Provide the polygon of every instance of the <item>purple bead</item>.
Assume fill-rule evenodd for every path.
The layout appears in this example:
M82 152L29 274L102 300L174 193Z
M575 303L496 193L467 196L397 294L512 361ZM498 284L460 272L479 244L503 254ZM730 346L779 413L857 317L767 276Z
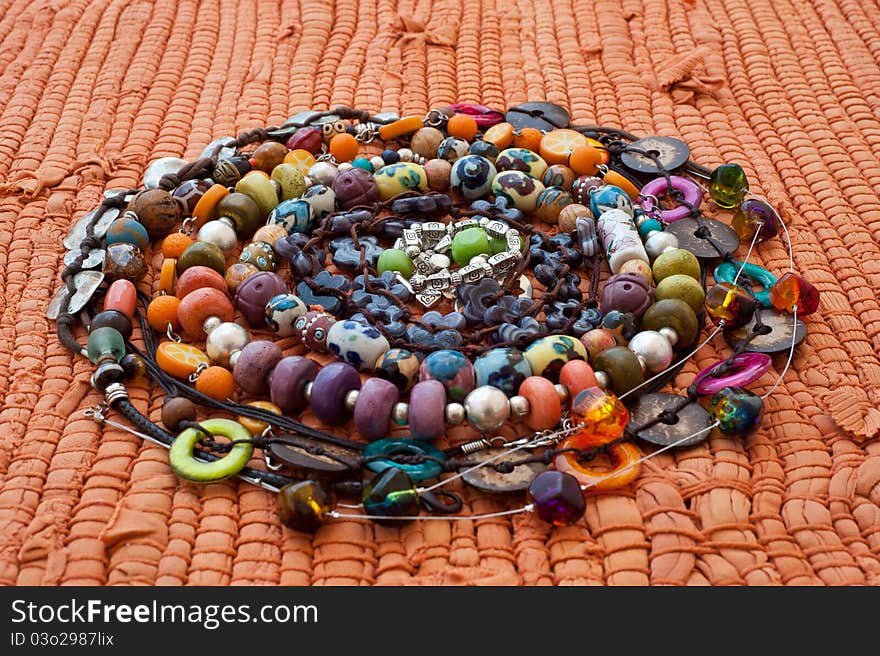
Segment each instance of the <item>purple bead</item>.
M282 351L274 342L263 340L249 342L242 350L234 367L233 373L235 382L246 392L253 395L264 394L267 390L267 380L270 373L282 357Z
M238 285L235 296L235 304L249 324L256 327L265 327L265 309L268 302L273 296L289 293L289 288L280 276L272 272L260 272L248 278Z
M445 417L446 389L442 383L436 380L426 380L416 384L410 392L409 409L409 427L414 439L431 440L441 437L445 431Z
M540 518L547 522L557 526L563 526L572 524L578 521L585 514L585 502L583 492L577 480L569 474L553 470L547 470L537 475L530 484L528 490L528 496Z
M703 395L715 394L725 387L744 387L758 379L772 367L772 361L769 355L762 353L741 353L734 356L730 365L725 361L713 364L700 371L695 378L697 393ZM723 375L714 375L715 370L719 370L725 365Z
M365 170L358 167L354 167L337 175L331 186L336 195L337 203L341 209L346 210L361 205L371 205L378 200L378 186L372 174Z
M652 285L641 275L634 273L623 273L609 277L602 290L600 309L603 314L616 310L622 312L628 312L633 314L637 317L641 317L654 302L654 291Z
M322 422L329 425L344 425L348 419L345 406L345 398L347 393L352 390L359 390L361 386L361 379L357 370L349 364L341 362L334 362L323 367L318 373L314 380L311 395L312 413Z
M320 369L319 365L309 358L301 356L288 356L280 360L273 371L270 378L271 401L280 408L284 414L291 415L297 413L306 406L305 389L306 384L314 380Z
M391 414L394 406L399 401L399 391L395 385L386 380L374 377L369 379L363 384L355 406L354 419L357 430L368 440L373 441L387 436Z

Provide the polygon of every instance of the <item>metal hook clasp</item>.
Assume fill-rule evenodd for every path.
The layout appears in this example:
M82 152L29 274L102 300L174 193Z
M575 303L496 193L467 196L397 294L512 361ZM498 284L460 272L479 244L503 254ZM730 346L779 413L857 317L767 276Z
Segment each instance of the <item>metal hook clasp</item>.
M426 126L435 127L441 126L444 122L449 120L450 117L444 113L438 110L431 110L424 116L423 122Z
M109 410L109 406L104 402L101 403L86 409L83 413L85 417L92 418L98 423L103 423L106 418L106 414Z
M188 378L189 382L195 383L202 372L208 368L207 364L203 362L198 365L196 371L190 374Z

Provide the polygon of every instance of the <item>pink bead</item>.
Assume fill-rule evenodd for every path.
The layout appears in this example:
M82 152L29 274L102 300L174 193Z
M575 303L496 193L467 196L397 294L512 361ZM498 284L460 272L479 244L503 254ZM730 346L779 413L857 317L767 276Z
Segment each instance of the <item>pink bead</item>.
M686 218L690 215L691 207L698 207L702 200L702 193L700 187L690 179L680 176L674 176L670 176L671 188L682 193L685 203L674 208L665 210L661 209L659 213L662 220L668 223ZM648 182L641 190L640 195L643 199L641 203L642 208L649 214L655 207L655 199L667 194L671 191L665 177L661 177Z
M772 361L769 355L761 353L743 353L735 355L728 371L716 377L711 374L725 364L722 362L716 363L705 368L698 373L695 379L697 393L703 395L712 395L727 387L743 387L755 381L770 369Z
M110 285L105 296L104 305L104 310L116 310L124 314L131 320L134 316L137 300L137 291L135 286L130 280L124 279L118 279Z

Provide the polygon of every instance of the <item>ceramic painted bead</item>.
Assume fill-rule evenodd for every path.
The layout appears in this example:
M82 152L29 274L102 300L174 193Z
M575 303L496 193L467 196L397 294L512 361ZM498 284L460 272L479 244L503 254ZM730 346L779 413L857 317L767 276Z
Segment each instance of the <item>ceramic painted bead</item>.
M420 369L420 381L437 380L444 385L448 398L453 401L462 401L469 392L474 389L475 383L474 368L469 358L457 351L443 349L429 354L422 363Z
M438 145L437 152L437 158L453 162L468 154L469 145L467 141L456 137L447 137Z
M129 204L128 209L134 212L152 238L164 237L174 230L181 221L180 210L171 195L166 191L159 189L148 189L135 195Z
M741 287L728 282L721 282L709 289L706 295L705 305L707 313L714 323L718 324L723 320L726 327L733 328L745 325L751 321L758 303L754 297Z
M618 273L632 273L637 274L644 278L649 284L653 284L653 274L650 264L640 259L632 259L625 262L618 268Z
M336 322L328 331L326 340L329 351L341 360L350 364L361 371L368 371L372 369L379 358L390 349L388 341L376 327L355 321L345 320Z
M423 127L417 131L412 135L410 147L414 153L428 160L437 157L438 148L440 144L444 139L443 133L435 127Z
M769 299L774 308L781 311L790 312L796 304L798 316L805 316L813 313L818 309L819 299L819 292L814 286L802 277L792 272L787 272L769 289Z
M312 208L315 219L322 219L335 211L336 201L336 195L332 188L324 184L318 184L312 186L303 194L302 199L308 202Z
M214 270L223 275L226 270L225 256L218 246L209 242L201 242L197 241L186 249L177 261L177 269L178 275L182 275L187 269L196 266L205 266Z
M614 185L604 184L590 193L590 208L597 221L603 213L612 210L621 210L625 212L630 216L634 216L634 208L629 196L624 190Z
M615 335L612 331L602 328L597 328L587 332L581 337L581 341L587 350L591 359L595 358L597 354L607 349L618 345Z
M476 199L487 195L491 189L492 182L496 175L496 168L488 158L475 155L467 155L456 160L452 166L450 173L450 187L462 194L465 199Z
M399 194L410 191L424 191L428 190L425 168L417 164L400 162L382 167L373 175L378 187L380 200L388 200Z
M548 168L546 161L533 151L522 148L509 148L500 152L495 161L496 168L499 172L506 171L519 171L527 174L540 180Z
M571 192L575 202L586 206L590 206L591 196L591 190L601 187L604 183L603 179L595 176L580 176L572 183Z
M555 383L559 380L559 373L565 363L571 360L581 359L585 360L589 357L587 351L582 342L572 336L554 335L541 338L534 342L524 351L524 355L530 366L533 375L543 376Z
M587 449L614 441L622 435L629 420L629 411L615 394L595 386L591 386L577 393L572 399L571 412L572 424L578 427L577 431L570 436L571 446L578 449Z
M494 144L481 140L476 140L469 147L469 154L482 156L492 161L496 159L500 151Z
M301 340L307 348L319 352L328 352L327 340L327 336L330 329L337 321L331 316L322 312L314 312L310 311L298 319L295 325L300 332Z
M188 180L181 183L172 193L172 197L177 205L181 216L187 217L192 216L197 204L212 185L210 182L203 180Z
M548 223L553 224L557 223L561 211L568 205L573 204L573 199L570 194L559 187L550 187L544 189L537 198L535 212L538 218Z
M544 190L544 186L540 181L521 171L510 170L498 173L492 181L492 193L497 197L504 197L517 209L523 212L534 212L539 197Z
M281 337L287 337L293 335L295 331L294 327L297 318L305 314L308 309L298 296L289 293L274 296L268 302L265 309L266 323L273 332Z
M488 351L476 358L473 365L476 378L476 386L490 385L502 390L508 397L516 395L522 382L532 374L531 366L519 349L511 347L499 347Z
M625 345L630 338L638 331L638 319L634 314L617 310L610 310L603 315L600 327L609 331L614 337L618 345Z
M747 178L742 168L737 164L721 164L710 175L709 188L710 196L715 203L723 208L733 208L740 205L749 187Z
M230 193L219 201L217 208L217 217L231 217L239 235L244 238L248 237L264 223L264 219L257 204L250 196L240 193Z
M106 280L113 281L120 279L125 279L135 282L141 281L147 272L147 265L142 252L137 246L127 243L119 243L110 245L106 248L103 272Z
M251 242L243 248L239 257L239 262L252 264L262 271L275 271L276 264L274 251L270 245L263 242Z
M571 187L577 176L573 170L567 166L560 164L555 164L548 167L541 178L545 187L558 187L566 191L571 191Z
M150 244L150 238L145 228L139 221L126 217L122 217L114 220L107 229L105 239L107 244L122 243L132 244L143 250Z
M284 200L269 214L268 221L269 225L279 225L283 227L287 234L302 233L308 234L311 232L313 223L313 210L311 205L308 201L301 199Z
M257 172L253 172L242 178L235 186L235 192L244 194L250 197L256 204L259 209L261 222L265 219L278 203L278 195L270 179L262 173Z
M637 317L641 317L654 301L654 289L643 277L637 274L622 273L609 277L602 289L600 309L604 314L614 310L631 313Z
M418 357L410 351L403 349L390 349L379 358L375 365L374 372L377 376L394 384L401 392L408 392L418 380L420 364Z
M361 205L372 205L378 200L379 194L378 187L372 173L356 166L346 171L341 173L334 179L332 186L339 208L346 210Z
M763 401L761 397L747 390L737 387L725 387L714 395L710 402L709 412L719 424L718 428L725 434L745 437L754 431L760 423L763 411Z
M268 224L260 227L253 235L253 241L263 242L275 247L276 242L288 236L287 232L282 226L275 224Z
M283 163L276 166L272 171L271 178L278 183L281 189L281 200L288 200L298 198L302 196L306 189L306 185L303 173L299 168L292 164L287 163Z

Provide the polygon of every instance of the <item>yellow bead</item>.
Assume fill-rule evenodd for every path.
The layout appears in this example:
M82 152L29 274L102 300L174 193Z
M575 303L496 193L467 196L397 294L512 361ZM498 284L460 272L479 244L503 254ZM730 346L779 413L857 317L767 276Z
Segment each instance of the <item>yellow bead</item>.
M418 164L401 162L383 167L373 175L376 182L381 200L388 200L399 194L410 191L419 191L423 192L427 190L427 177L424 167Z
M269 425L267 422L242 416L237 416L236 420L249 431L255 435L261 434ZM282 415L281 409L276 405L267 401L254 401L246 404L246 405L268 411L277 415Z

